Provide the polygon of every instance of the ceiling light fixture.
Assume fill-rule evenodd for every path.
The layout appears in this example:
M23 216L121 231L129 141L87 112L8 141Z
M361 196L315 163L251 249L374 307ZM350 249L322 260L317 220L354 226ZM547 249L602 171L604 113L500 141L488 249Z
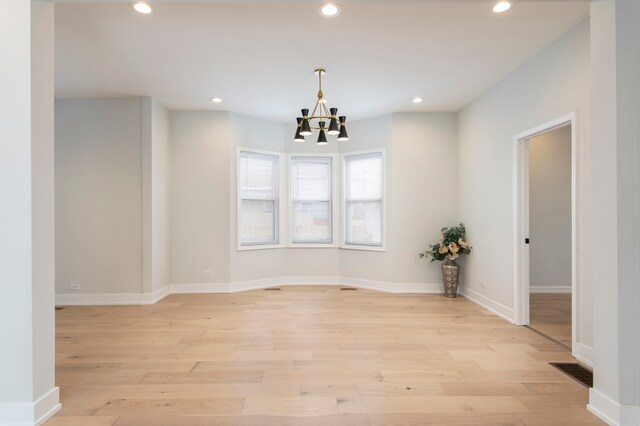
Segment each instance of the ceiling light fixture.
M149 14L153 11L150 5L144 2L137 2L133 4L133 9L142 14Z
M305 142L305 136L312 135L312 128L319 131L317 142L318 145L325 145L328 143L326 135L337 135L337 141L345 141L349 140L345 124L346 120L346 116L337 117L338 108L327 108L322 89L322 76L327 72L323 69L319 68L314 71L319 80L319 87L316 104L311 115L309 117L309 109L301 109L302 117L297 117L297 127L294 139L295 142ZM313 127L311 125L311 120L318 120L318 125ZM326 120L330 120L328 127L325 126Z
M510 1L502 0L494 3L493 10L493 12L497 13L501 13L506 11L510 9L512 5Z
M221 103L222 101L222 99L218 97L212 97L211 100L212 102L217 103Z
M338 15L340 13L341 9L337 4L333 3L326 3L321 6L320 11L321 15L325 16L326 17L334 17Z
M418 104L416 103L421 103L423 102L423 98L419 97L417 97L413 99L412 102Z

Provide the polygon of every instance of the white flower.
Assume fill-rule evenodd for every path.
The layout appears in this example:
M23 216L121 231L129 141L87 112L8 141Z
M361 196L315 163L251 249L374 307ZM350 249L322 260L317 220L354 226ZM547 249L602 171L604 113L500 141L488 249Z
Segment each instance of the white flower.
M459 249L458 245L454 242L451 242L448 247L450 252L453 254L456 254L459 250Z

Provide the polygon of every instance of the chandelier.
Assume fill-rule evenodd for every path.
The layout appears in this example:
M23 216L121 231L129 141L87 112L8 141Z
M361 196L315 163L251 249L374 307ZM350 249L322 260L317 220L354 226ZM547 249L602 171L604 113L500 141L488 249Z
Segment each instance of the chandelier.
M319 131L317 142L318 145L324 145L328 144L326 135L337 135L337 141L345 141L349 140L345 124L346 116L341 116L337 117L338 108L327 108L322 89L322 76L327 73L323 68L317 68L314 75L318 75L319 87L316 104L310 116L309 115L309 109L301 109L302 117L297 117L297 128L293 142L305 142L305 136L310 136L312 133L312 129ZM317 125L312 123L317 120ZM328 127L325 126L328 120Z

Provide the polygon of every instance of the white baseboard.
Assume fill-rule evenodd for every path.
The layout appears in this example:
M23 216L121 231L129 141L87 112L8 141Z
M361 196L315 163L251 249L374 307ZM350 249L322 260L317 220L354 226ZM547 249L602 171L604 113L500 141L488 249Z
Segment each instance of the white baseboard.
M105 305L147 305L154 304L171 294L170 287L168 285L151 293L125 293L103 294L85 294L81 293L67 294L56 294L55 299L56 306L82 306Z
M342 285L352 286L354 287L385 292L387 293L432 294L442 294L444 290L442 283L398 283L381 281L367 280L356 278L346 277L342 277Z
M308 286L319 285L348 286L391 293L408 293L439 294L443 292L442 284L426 283L398 283L337 276L288 276L230 283L179 283L171 285L171 294L211 293L233 293L279 286L303 285Z
M73 293L75 294L55 294L56 306L70 306L93 305L138 305L142 304L142 294L138 293L128 293L98 294Z
M636 426L640 425L640 406L636 405L630 406L621 405L607 396L603 394L593 387L589 391L589 403L586 408L592 413L611 426Z
M471 301L485 308L511 323L515 324L513 312L513 309L492 300L471 289L460 286L458 292Z
M565 294L569 294L573 291L571 285L566 286L552 285L531 285L529 288L531 293L548 293Z
M180 294L233 293L279 286L304 285L308 286L319 285L348 286L391 293L441 294L444 290L441 283L400 283L363 279L350 277L328 276L287 276L229 283L179 283L168 285L149 294L130 293L126 294L56 294L56 306L122 305L147 305L156 303L171 294Z
M35 426L39 426L43 424L51 417L60 410L62 406L59 401L59 387L55 387L46 394L37 400L34 405L35 420Z
M594 350L593 348L582 343L578 342L573 349L572 356L582 363L587 365L593 369L593 354Z
M158 302L166 297L171 294L170 284L165 286L155 291L150 294L141 294L141 304L146 305L150 305L154 304Z
M59 399L59 387L54 387L48 392L33 403L26 403L0 404L0 426L40 426L62 408Z

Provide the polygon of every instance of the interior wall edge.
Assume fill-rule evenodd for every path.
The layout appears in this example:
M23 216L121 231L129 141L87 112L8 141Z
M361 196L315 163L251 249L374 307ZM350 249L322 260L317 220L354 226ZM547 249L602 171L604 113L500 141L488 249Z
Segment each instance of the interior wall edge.
M32 403L0 403L0 425L13 426L39 426L58 412L62 407L59 396L59 387L54 387Z
M595 388L589 388L589 403L586 409L611 426L632 426L640 424L640 406L636 405L621 405Z
M587 365L593 369L594 364L593 355L594 350L593 347L587 345L579 342L577 342L575 347L572 351L572 356L581 362Z

